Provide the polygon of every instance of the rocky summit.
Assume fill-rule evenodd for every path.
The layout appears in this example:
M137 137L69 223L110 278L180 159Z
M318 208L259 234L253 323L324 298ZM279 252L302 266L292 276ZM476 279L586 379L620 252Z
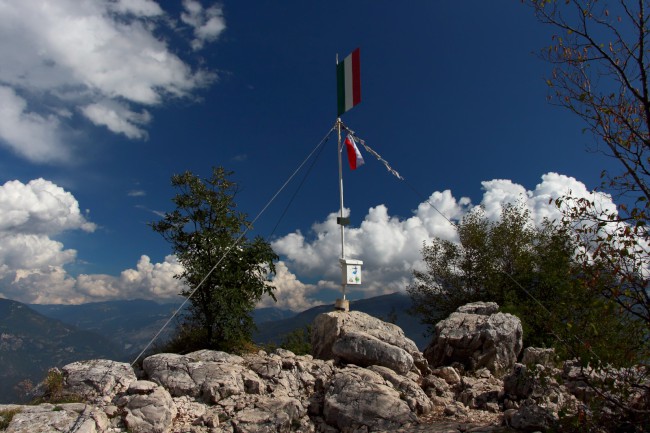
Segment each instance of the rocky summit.
M532 431L546 429L558 420L560 411L578 410L581 398L588 398L581 371L567 364L562 370L554 368L552 351L528 348L522 356L529 364L516 363L522 347L521 325L516 317L499 313L495 305L474 304L463 307L440 325L424 355L399 327L359 312L333 312L321 314L313 324L312 339L313 355L298 356L286 350L278 349L271 353L261 351L240 356L215 351L203 350L184 355L163 353L147 357L137 373L129 364L106 360L75 362L49 374L60 379L57 390L60 401L78 401L74 403L46 403L38 405L0 405L0 425L4 424L6 433L64 432L103 433L115 432L148 433L188 432L197 433L252 433L291 432L315 433L428 432L465 432ZM539 370L549 373L542 382L529 372ZM553 374L563 375L561 380L548 379Z

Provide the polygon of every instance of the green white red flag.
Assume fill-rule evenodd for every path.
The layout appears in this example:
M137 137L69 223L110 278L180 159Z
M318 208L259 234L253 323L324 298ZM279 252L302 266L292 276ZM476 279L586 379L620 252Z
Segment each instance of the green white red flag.
M360 52L358 47L341 62L337 64L337 117L341 115L356 105L361 101L360 70Z

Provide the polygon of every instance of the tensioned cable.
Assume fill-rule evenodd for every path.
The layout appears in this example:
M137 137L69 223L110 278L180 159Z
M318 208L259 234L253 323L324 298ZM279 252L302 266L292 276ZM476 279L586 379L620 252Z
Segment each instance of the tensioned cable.
M228 255L233 248L240 242L254 224L289 183L323 143L328 140L330 135L334 130L333 126L318 144L301 163L285 182L271 198L257 215L235 241L229 246L221 257L185 299L177 309L134 360L130 365L133 366L169 324L183 308L186 304L220 264Z
M553 318L553 315L550 310L546 307L531 293L510 274L504 270L500 270L498 271L505 275L523 291L539 306L547 313L549 317ZM595 353L591 347L590 347L576 335L572 336L582 345L588 348L589 352L600 362L603 363L599 356ZM555 338L570 349L572 347L564 339L552 332L552 334Z
M400 180L404 181L407 186L422 200L428 204L441 216L453 226L457 228L459 226L452 221L445 215L430 201L428 197L421 193L408 181L389 165L390 164L375 151L366 144L364 140L357 136L353 130L342 124L342 127L351 135L371 154L377 159L384 164L388 171Z
M231 250L235 247L248 232L252 226L261 216L271 204L286 187L304 165L312 156L329 138L332 133L335 129L333 126L328 132L300 164L278 190L271 198L238 238L227 248L223 255L199 283L185 299L181 305L177 308L169 319L165 323L133 361L130 365L133 367L140 358L159 336L162 332L178 314L195 293L205 282L218 266L227 256ZM83 419L88 418L85 413L88 406L86 406L69 431L69 433L74 433L79 427ZM100 384L108 375L108 369L100 380Z
M400 180L404 181L414 193L427 203L439 214L455 228L458 229L458 224L453 222L436 207L427 197L422 194L409 182L395 170L390 166L388 162L384 159L375 151L366 144L364 140L357 136L353 130L342 124L343 128L363 146L367 151L384 164L388 171ZM551 317L553 317L553 315L541 302L511 275L504 270L500 270L500 272L507 276L511 280ZM589 352L600 362L603 363L599 356L577 336L572 336L582 345L588 348ZM554 333L552 335L560 342L569 348L571 347L564 339Z
M625 405L612 396L607 394L591 383L590 379L586 378L585 383L601 397L606 399L618 407L637 413L648 414L650 411L636 409ZM503 270L499 271L507 276L545 311L548 313L549 317L554 318L552 313L533 295L522 285L517 281L510 274ZM600 364L604 364L599 356L595 353L591 347L587 344L577 335L574 334L570 336L574 339L589 351ZM566 340L561 337L554 332L550 334L561 343L565 345L570 351L579 358Z
M441 212L437 207L432 204L428 197L425 196L416 189L409 181L405 180L404 181L406 184L411 190L428 204L439 214L447 221L453 226L458 229L458 224L454 222Z
M331 134L328 134L325 140L320 142L320 149L310 165L284 210L279 218L270 234L268 235L267 240L271 238L286 214L304 183L308 177L316 163L320 157L324 148L325 143L329 140Z

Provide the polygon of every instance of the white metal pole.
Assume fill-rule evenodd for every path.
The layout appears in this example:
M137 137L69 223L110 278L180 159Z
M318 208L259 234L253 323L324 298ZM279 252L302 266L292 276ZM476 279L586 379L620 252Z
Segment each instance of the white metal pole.
M340 204L341 246L341 258L345 259L344 227L343 221L344 213L343 187L342 168L342 151L341 128L341 123L340 118L337 120L338 140L338 157L339 179Z
M340 223L341 245L341 259L345 260L346 256L345 257L344 217L343 183L342 170L342 148L341 131L342 123L339 117L337 120L338 142L338 157L339 179L340 205L340 217L339 221ZM342 276L342 299L346 300L346 285ZM344 263L341 263L342 271L343 272Z

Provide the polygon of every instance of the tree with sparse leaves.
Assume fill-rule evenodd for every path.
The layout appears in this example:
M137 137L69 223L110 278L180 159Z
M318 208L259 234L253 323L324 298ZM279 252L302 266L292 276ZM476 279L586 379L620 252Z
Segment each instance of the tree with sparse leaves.
M635 360L642 366L634 366L623 373L631 379L613 386L612 378L619 374L607 369L602 361L606 381L602 383L589 383L601 401L610 405L608 410L593 409L592 425L579 431L603 431L603 425L618 426L627 423L638 427L627 431L648 431L650 427L650 369L650 278L650 233L648 229L650 205L650 27L650 3L646 0L589 1L579 0L524 0L533 10L539 20L555 30L551 45L541 51L541 56L554 67L548 81L550 102L567 109L584 121L585 129L594 136L597 150L612 158L619 168L602 171L601 190L611 194L618 208L606 207L596 194L590 199L568 195L555 201L562 211L564 230L574 236L579 247L576 259L581 265L582 279L590 292L616 305L611 314L621 318L630 341L635 342ZM635 402L615 395L641 395ZM590 359L579 356L584 365Z
M191 294L189 311L175 336L168 345L178 351L189 351L205 348L223 350L237 350L250 343L254 324L250 314L262 296L268 295L274 298L273 289L267 278L275 271L274 263L278 258L267 241L259 237L249 241L244 235L250 225L245 214L236 210L235 198L238 185L229 179L232 173L221 167L213 168L210 178L204 179L188 171L182 174L172 176L172 186L178 191L173 200L176 209L165 214L162 220L150 224L154 231L159 233L168 241L183 267L183 272L176 276L184 282L187 288L180 293L184 298Z
M650 2L641 0L629 1L526 0L540 21L557 30L551 45L541 51L541 56L554 66L548 81L551 102L563 107L580 117L595 138L599 150L619 163L620 172L602 171L602 189L612 195L619 209L606 208L596 200L567 196L558 200L557 204L564 213L564 223L578 238L583 249L580 258L593 281L606 274L611 275L610 284L605 287L595 286L627 315L647 328L642 334L647 360L650 356L649 340L650 336L650 234L648 227L650 204L650 36Z

